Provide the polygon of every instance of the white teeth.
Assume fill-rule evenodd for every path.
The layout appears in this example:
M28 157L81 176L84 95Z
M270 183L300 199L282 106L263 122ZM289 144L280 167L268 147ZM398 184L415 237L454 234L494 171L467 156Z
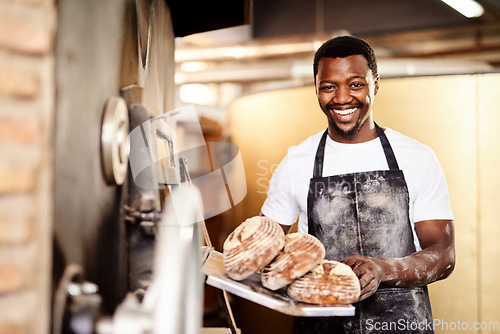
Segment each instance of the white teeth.
M351 108L353 109L348 109L342 110L334 109L334 111L336 114L343 115L347 115L353 113L358 109L356 108Z

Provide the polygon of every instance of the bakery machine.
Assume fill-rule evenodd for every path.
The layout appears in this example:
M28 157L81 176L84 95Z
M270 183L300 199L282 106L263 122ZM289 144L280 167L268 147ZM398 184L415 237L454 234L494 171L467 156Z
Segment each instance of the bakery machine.
M244 282L231 281L224 273L221 254L214 250L203 219L218 215L243 199L247 188L238 181L244 179L241 157L237 147L228 143L206 143L196 112L175 109L174 62L174 38L192 33L248 23L248 1L195 2L154 0L59 0L58 5L58 26L55 45L56 95L55 99L56 119L54 126L54 225L51 332L55 334L70 333L120 334L125 333L201 333L203 285L208 284L217 288L227 315L227 326L221 333L238 333L229 303L228 292L284 313L314 315L320 309L296 304L285 296L264 291L253 278ZM339 307L328 311L336 314L353 312L351 307Z
M205 277L201 271L202 265L213 250L205 224L205 218L223 212L226 207L209 203L211 210L204 209L203 198L229 196L227 184L233 185L233 180L243 180L241 156L231 143L205 143L197 112L193 106L177 109L155 117L144 105L134 104L128 109L124 97L111 97L106 102L103 113L101 131L101 163L103 175L108 184L127 185L127 192L120 213L123 217L128 258L127 268L128 286L123 298L112 312L106 314L102 312L103 295L99 292L99 285L85 278L85 271L81 265L69 264L65 268L54 294L53 333L96 333L105 334L138 333L199 333L202 328L203 288ZM224 304L229 326L226 333L238 333L226 291L219 290ZM237 203L244 197L244 193L238 194L233 186L232 203ZM192 180L188 160L194 166L196 178Z
M123 0L102 1L57 0L57 28L54 44L55 91L54 106L56 113L53 129L54 160L53 255L51 331L55 333L132 332L192 333L200 329L203 279L199 269L201 265L201 246L200 227L184 215L181 220L186 227L175 232L170 214L168 200L179 191L186 199L175 205L180 212L196 212L196 190L181 189L184 161L171 153L176 145L173 133L182 127L166 117L162 122L169 127L146 134L155 138L156 152L152 146L136 146L146 153L165 154L161 160L149 168L144 168L134 176L130 158L136 152L129 135L140 125L175 109L176 98L175 83L174 38L191 34L248 23L248 1L222 1L218 2L163 0ZM164 175L160 186L148 187L147 182L159 166Z

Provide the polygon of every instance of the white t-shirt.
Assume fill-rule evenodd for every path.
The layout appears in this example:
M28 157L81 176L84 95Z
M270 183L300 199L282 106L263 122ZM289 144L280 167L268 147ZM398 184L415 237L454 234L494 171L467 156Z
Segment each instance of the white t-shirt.
M441 167L432 149L387 127L385 133L390 143L399 166L403 172L409 192L409 214L417 250L420 248L414 229L414 223L419 221L440 219L445 220L453 220L453 215L451 210L447 186ZM287 155L281 162L271 178L267 198L262 207L262 214L284 225L292 225L299 216L298 231L304 233L308 233L307 204L307 198L310 179L313 174L314 161L319 142L324 131L320 131L296 146L290 147ZM345 144L336 142L327 136L323 169L323 176L389 169L379 137L370 141L357 144Z

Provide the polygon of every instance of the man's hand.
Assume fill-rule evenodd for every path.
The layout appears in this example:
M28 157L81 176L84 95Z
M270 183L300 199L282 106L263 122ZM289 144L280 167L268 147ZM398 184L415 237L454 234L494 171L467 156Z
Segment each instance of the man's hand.
M351 267L360 280L361 292L360 300L364 299L372 295L381 283L391 286L400 287L412 287L423 286L435 281L445 278L450 275L454 268L455 262L454 235L453 222L448 220L433 220L431 221L424 221L415 223L416 232L419 239L422 250L414 253L402 258L376 258L359 255L351 255L342 262Z
M383 270L381 266L377 263L377 259L361 255L351 255L342 262L351 267L354 272L357 276L360 282L361 292L359 300L362 300L374 294L377 290L382 280L383 276Z

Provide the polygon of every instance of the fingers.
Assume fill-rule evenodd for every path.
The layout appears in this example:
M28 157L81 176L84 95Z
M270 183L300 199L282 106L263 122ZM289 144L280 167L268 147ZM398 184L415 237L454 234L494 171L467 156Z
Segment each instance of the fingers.
M343 260L342 263L343 263L351 267L351 268L357 264L358 262L362 261L362 256L358 255L350 255L350 256Z
M378 287L378 283L377 283L375 278L368 283L368 284L361 288L361 292L360 294L359 301L360 301L371 296L372 295L377 291Z
M359 280L361 288L362 289L363 289L371 283L375 278L375 276L372 271L370 271L367 265L363 264L355 268L354 272L357 276Z
M350 266L358 278L360 284L361 292L359 300L362 300L374 294L377 290L380 283L380 279L381 275L379 266L374 262L372 258L367 257L359 255L351 255L343 261L343 263Z
M368 260L360 256L355 255L351 255L343 261L342 262L347 265L350 266L354 273L360 278L368 271L369 271L370 263L370 262L365 261Z

